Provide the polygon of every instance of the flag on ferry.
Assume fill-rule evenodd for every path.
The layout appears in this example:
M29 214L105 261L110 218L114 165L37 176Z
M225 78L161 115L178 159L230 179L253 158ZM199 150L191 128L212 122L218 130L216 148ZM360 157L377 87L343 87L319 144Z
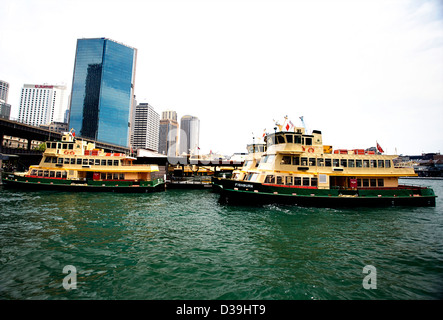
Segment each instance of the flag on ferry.
M384 151L378 143L377 141L376 143L377 149L380 153L384 153Z

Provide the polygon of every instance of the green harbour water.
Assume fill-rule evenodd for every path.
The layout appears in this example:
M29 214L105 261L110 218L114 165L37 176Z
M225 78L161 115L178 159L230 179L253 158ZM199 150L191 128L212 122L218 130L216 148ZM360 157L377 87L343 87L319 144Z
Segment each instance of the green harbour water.
M438 196L436 207L336 209L273 205L258 207L219 204L219 195L208 190L176 190L147 194L39 192L19 191L0 187L0 299L7 300L37 299L52 300L64 299L131 300L139 299L158 300L357 300L380 299L384 300L443 299L443 180L414 180L401 181L405 183L431 186ZM68 265L75 267L77 280L75 289L66 290L62 283L68 274L62 271ZM367 264L375 267L376 289L365 289L363 285L366 274L362 271Z

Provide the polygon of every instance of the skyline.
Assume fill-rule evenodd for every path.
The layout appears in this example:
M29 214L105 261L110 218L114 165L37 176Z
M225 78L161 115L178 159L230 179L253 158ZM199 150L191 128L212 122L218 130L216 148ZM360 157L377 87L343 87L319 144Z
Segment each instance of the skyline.
M167 110L175 110L179 118L189 114L198 117L201 123L200 146L202 153L215 152L226 154L245 151L253 136L261 136L264 129L273 133L273 119L282 122L285 115L297 126L302 126L299 117L303 116L308 129L322 131L324 143L336 149L369 148L379 143L387 154L420 154L424 152L440 152L443 144L440 123L443 118L443 4L438 1L274 1L126 1L124 7L115 1L41 1L7 0L3 3L5 17L0 22L0 79L10 83L8 103L12 106L11 117L17 117L22 85L29 83L66 84L71 91L77 39L106 37L137 49L135 92L137 103L150 103L158 113Z

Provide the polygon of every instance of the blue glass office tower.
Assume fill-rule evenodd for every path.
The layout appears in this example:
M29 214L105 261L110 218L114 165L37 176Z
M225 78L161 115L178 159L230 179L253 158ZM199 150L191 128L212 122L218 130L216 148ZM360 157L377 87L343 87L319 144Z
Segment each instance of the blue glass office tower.
M130 123L133 105L133 96L136 56L136 49L105 38L95 39L77 39L77 45L73 78L70 111L69 127L74 129L77 136L94 139L94 140L129 147Z

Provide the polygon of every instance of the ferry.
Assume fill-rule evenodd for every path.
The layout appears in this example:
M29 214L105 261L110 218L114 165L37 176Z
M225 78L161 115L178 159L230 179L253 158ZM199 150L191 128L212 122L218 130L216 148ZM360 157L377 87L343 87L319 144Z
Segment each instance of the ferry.
M62 137L62 141L57 142L51 141L46 141L46 148L39 164L30 166L27 172L4 173L2 181L5 186L41 190L47 189L63 191L98 191L121 192L142 192L165 191L165 180L158 176L159 169L157 165L150 164L138 165L133 164L134 158L122 153L112 153L96 148L94 143L75 138L73 132L65 132Z
M213 188L221 194L221 202L246 205L278 203L304 206L333 207L410 206L435 206L436 196L431 188L399 184L398 178L416 176L413 168L401 167L396 167L393 162L397 155L386 155L377 151L368 151L364 149L341 149L333 150L332 146L323 144L321 131L313 130L311 134L307 133L304 127L298 127L292 126L291 130L285 130L279 125L279 130L265 136L266 148L260 153L250 155L249 161L245 161L243 168L237 172L230 178L213 177Z

